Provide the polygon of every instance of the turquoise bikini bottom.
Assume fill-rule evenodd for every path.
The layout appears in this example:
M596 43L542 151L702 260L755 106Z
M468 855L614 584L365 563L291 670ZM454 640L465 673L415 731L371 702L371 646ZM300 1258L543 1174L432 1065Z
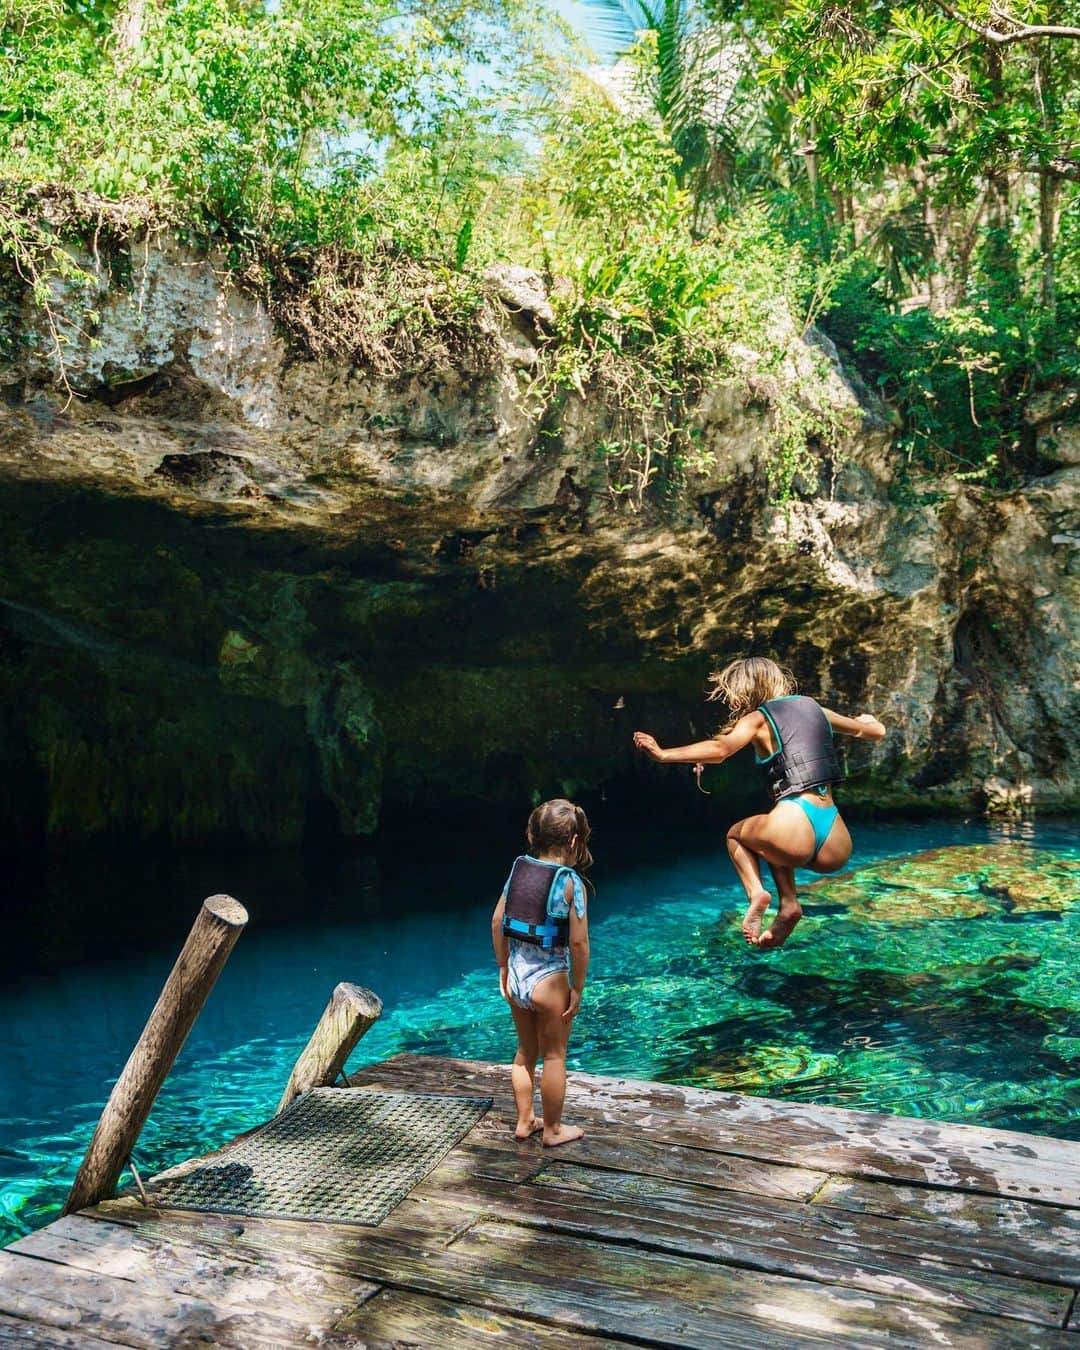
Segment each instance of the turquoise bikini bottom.
M838 809L835 805L827 805L802 796L793 796L782 799L800 807L806 816L813 830L815 846L810 862L814 861L826 841L839 814ZM816 790L822 792L821 788Z

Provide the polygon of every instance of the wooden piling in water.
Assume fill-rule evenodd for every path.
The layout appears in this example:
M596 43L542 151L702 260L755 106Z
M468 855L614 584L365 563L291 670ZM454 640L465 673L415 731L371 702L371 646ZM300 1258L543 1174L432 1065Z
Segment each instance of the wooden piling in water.
M68 1215L111 1196L162 1085L248 919L244 906L226 894L206 898L155 1006L105 1106L62 1213Z
M372 991L344 982L337 985L308 1043L296 1061L277 1110L281 1112L300 1094L316 1087L332 1085L342 1072L349 1055L359 1040L382 1013L382 1002Z

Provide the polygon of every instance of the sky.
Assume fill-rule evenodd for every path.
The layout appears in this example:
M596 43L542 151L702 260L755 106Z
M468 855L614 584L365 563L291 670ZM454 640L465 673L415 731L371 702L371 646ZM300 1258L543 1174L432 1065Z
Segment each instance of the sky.
M601 63L608 65L613 63L620 49L626 45L626 38L615 39L611 32L611 26L598 15L598 6L589 4L582 0L553 0L553 7L570 26L583 37Z

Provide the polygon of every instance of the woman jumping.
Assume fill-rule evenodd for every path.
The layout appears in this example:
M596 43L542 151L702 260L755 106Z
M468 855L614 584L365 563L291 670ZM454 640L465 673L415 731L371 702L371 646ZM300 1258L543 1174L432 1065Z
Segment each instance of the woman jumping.
M833 741L834 732L879 741L887 733L882 723L869 713L850 718L821 707L814 699L796 694L793 675L769 659L753 657L734 661L710 678L710 700L722 699L729 707L729 720L712 740L664 750L651 735L639 731L634 734L634 744L662 763L716 764L750 744L754 747L756 761L765 768L774 802L772 810L737 822L728 832L726 847L749 902L742 929L747 942L760 948L780 947L803 916L793 881L795 867L831 874L846 864L852 851L852 838L833 800L832 785L844 776ZM762 923L772 899L762 883L760 860L767 862L778 890L778 912L770 927L762 933Z

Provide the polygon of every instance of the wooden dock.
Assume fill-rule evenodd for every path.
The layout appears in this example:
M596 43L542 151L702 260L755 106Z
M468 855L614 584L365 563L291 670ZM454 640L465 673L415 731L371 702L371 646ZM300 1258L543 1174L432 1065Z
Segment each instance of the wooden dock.
M353 1082L375 1089L495 1096L495 1107L379 1228L157 1210L124 1196L62 1219L0 1252L0 1345L71 1347L440 1345L597 1346L766 1347L794 1345L959 1347L1080 1346L1080 1145L1034 1136L578 1074L571 1076L566 1119L585 1125L586 1139L555 1151L514 1141L507 1069L474 1062L401 1056L354 1075Z

